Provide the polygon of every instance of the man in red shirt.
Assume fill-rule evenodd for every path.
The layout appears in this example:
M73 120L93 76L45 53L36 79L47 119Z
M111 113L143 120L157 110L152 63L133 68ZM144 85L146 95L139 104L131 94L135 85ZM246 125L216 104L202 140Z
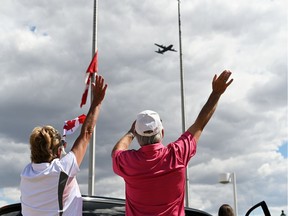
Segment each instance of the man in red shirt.
M212 84L212 92L195 121L176 141L164 146L161 142L164 135L164 131L160 117L156 112L150 110L146 110L138 114L136 120L132 125L129 131L117 142L112 151L113 171L125 180L126 196L126 216L158 216L162 215L173 216L184 216L185 175L185 171L189 161L196 152L197 143L204 128L212 116L216 108L218 101L228 86L232 83L233 79L228 80L232 72L225 70L219 76L215 75ZM141 148L138 150L128 150L129 146L132 142L135 135Z

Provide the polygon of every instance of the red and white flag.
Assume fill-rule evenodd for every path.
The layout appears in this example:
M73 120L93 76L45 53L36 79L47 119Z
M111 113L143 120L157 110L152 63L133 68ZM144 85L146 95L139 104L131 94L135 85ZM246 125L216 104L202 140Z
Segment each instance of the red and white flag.
M90 64L86 71L85 84L86 84L85 87L84 92L82 96L80 107L81 107L86 104L88 93L90 83L92 74L97 73L98 69L98 51L96 51Z
M63 127L63 136L64 140L67 134L68 135L72 134L76 131L80 124L83 124L86 118L86 116L87 115L83 114L79 116L74 119L65 121L65 123Z

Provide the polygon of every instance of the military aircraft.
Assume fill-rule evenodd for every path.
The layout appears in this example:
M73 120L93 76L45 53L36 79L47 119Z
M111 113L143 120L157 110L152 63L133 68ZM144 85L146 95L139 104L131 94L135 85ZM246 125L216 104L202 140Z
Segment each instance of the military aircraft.
M178 52L174 49L172 49L173 45L172 44L168 46L160 45L156 43L154 44L159 47L157 51L154 52L161 54L162 54L167 51L171 51Z

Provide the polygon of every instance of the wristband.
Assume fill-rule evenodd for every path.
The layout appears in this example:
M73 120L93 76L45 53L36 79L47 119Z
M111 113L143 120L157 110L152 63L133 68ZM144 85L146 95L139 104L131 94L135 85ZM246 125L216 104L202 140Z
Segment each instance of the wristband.
M134 132L128 132L127 135L129 135L133 138L132 139L136 136L132 133Z

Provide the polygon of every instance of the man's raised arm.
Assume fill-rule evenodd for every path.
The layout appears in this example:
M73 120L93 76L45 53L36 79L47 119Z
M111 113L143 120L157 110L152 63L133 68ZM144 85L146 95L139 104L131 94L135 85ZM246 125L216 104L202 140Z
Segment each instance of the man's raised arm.
M188 130L191 134L193 134L196 140L197 141L198 141L203 130L206 125L211 118L215 110L216 110L217 104L221 96L225 91L228 86L232 83L233 79L232 78L229 82L228 80L231 74L233 74L228 70L226 70L221 73L219 77L218 78L216 74L214 77L212 83L212 92L209 97L207 101L201 110L198 116L195 121L190 127Z

